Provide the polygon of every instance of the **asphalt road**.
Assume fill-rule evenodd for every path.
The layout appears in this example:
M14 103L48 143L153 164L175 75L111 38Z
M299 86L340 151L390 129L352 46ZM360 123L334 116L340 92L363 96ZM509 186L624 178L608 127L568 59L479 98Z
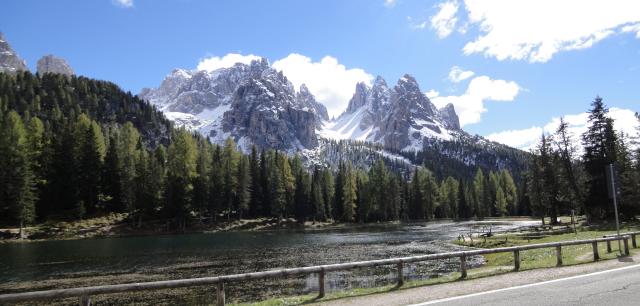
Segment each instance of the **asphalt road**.
M608 305L612 306L625 305L640 305L640 264L616 269L548 281L478 293L463 296L447 298L414 305L436 305L440 306L451 305L516 305L520 306L531 305Z

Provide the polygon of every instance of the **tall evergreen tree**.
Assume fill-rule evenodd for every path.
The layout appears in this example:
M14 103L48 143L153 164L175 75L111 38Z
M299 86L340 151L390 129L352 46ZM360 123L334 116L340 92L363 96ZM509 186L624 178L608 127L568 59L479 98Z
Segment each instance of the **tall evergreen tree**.
M474 178L473 185L474 193L474 204L477 206L473 208L478 218L482 218L487 217L485 206L485 180L484 175L482 169L478 168L478 169Z
M557 184L558 182L559 195L562 201L567 203L567 206L574 210L579 208L582 203L583 191L581 190L576 167L574 165L576 150L572 142L572 136L569 130L568 123L561 116L559 125L555 133L555 141L557 149L559 162Z
M3 189L0 193L0 208L11 215L14 222L20 225L20 236L23 237L23 227L27 224L31 223L35 218L35 204L36 200L35 186L36 182L32 170L29 158L30 154L27 142L27 134L20 116L16 112L10 111L2 121L2 128L0 131L0 185Z
M193 181L197 174L196 168L197 160L197 148L196 143L192 136L185 129L180 129L176 131L171 144L168 149L167 176L165 191L165 208L170 216L175 217L178 228L185 229L189 213L191 210L193 185Z
M584 149L583 158L584 165L587 176L587 194L585 200L585 206L587 217L591 220L595 220L612 217L612 210L609 205L610 201L608 198L605 173L607 165L616 161L616 155L615 148L616 138L613 129L613 122L607 115L608 109L604 104L602 98L596 97L591 104L591 109L587 112L589 113L587 130L582 136L582 141Z

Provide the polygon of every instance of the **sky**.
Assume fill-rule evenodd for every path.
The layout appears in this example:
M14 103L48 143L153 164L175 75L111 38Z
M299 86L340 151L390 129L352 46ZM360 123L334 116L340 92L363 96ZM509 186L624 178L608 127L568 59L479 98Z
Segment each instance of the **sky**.
M633 134L638 123L633 115L640 107L640 1L540 0L446 0L442 1L384 0L272 0L199 1L195 0L60 0L54 1L6 0L0 13L0 30L15 50L34 72L37 60L47 53L65 58L79 75L112 81L135 94L145 87L156 87L173 68L212 70L265 56L275 69L281 70L296 86L305 83L318 100L327 106L330 115L337 116L345 109L358 81L370 84L380 74L392 87L403 74L413 74L422 89L438 107L453 103L465 130L519 148L530 148L543 132L553 132L560 117L565 116L577 136L585 129L587 109L598 94L610 108L618 130Z

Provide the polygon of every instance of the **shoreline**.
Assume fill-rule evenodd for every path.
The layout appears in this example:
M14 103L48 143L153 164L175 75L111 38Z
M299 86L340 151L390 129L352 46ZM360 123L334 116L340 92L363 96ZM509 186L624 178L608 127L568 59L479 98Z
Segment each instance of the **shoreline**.
M145 222L142 227L135 227L132 223L128 222L126 214L112 214L73 222L47 222L24 228L28 236L22 240L18 236L19 228L0 228L0 244L9 243L21 243L91 239L182 235L199 234L211 234L223 232L255 232L286 231L324 231L382 226L392 226L390 225L448 222L497 222L520 221L538 221L539 219L526 216L504 217L494 217L490 218L457 220L447 218L428 220L378 222L374 223L339 223L330 221L322 222L305 221L304 225L292 219L284 219L280 222L274 218L263 218L223 221L212 224L201 223L192 225L184 230L169 229L168 224L170 220L153 220Z

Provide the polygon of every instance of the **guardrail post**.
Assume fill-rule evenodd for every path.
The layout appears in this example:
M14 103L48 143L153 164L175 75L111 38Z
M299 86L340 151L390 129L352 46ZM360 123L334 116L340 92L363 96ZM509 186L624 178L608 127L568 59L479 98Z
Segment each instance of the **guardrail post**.
M562 250L561 245L557 245L559 246L556 246L557 266L562 266L563 263L562 258Z
M514 252L514 271L519 271L520 269L520 251L521 250L517 249Z
M598 261L599 259L599 255L597 241L593 241L592 244L593 249L593 253L594 261Z
M461 255L460 258L460 262L461 278L466 278L467 276L466 258L466 254L463 253L462 257Z
M217 284L216 292L217 306L224 306L225 304L225 294L224 283L221 282Z
M403 265L403 263L401 260L397 265L398 272L398 276L397 283L398 287L400 287L404 285Z
M625 255L629 255L630 254L629 247L628 238L629 237L625 236L623 241L624 243L624 249Z
M611 245L611 241L609 240L605 243L607 243L607 253L611 253L612 251Z
M90 306L91 302L91 300L89 296L84 295L79 298L79 305L82 306Z
M637 248L636 239L636 234L634 233L635 234L631 234L632 242L632 246L633 248Z
M323 298L325 295L325 272L324 268L321 268L321 272L320 270L318 277L319 285L319 291L318 298Z

